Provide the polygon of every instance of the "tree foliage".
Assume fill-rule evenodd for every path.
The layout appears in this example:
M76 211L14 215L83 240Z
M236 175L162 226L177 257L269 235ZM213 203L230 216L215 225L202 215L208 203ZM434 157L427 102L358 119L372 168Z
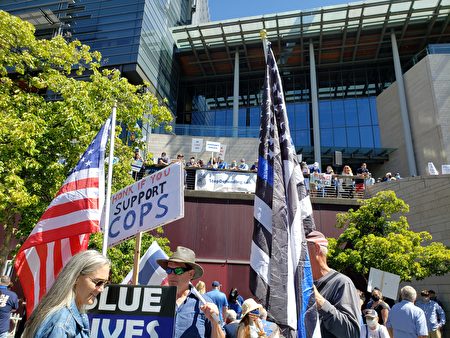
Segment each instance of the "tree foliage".
M404 201L397 197L393 191L381 191L375 196L369 199L361 201L361 207L356 211L352 209L345 213L337 214L337 227L345 229L338 239L329 239L329 251L328 262L333 268L351 274L357 273L362 275L367 279L371 267L399 275L402 281L410 281L414 278L422 279L432 275L443 275L449 272L450 266L450 250L440 242L431 242L432 237L428 231L416 232L409 229L407 218L403 215L409 212L409 207Z
M28 235L83 152L111 113L113 105L117 102L117 120L131 132L139 136L139 130L135 130L136 122L150 115L153 125L164 124L171 120L171 113L147 90L148 84L138 86L130 84L116 69L100 69L101 55L97 52L91 52L89 46L83 45L78 41L67 42L60 36L47 40L36 40L32 25L0 10L0 223L4 229L4 239L0 246L0 267L10 252L10 243L13 237L23 240ZM119 163L114 167L113 190L118 190L132 182L129 172L132 150L117 137L114 155L120 158Z

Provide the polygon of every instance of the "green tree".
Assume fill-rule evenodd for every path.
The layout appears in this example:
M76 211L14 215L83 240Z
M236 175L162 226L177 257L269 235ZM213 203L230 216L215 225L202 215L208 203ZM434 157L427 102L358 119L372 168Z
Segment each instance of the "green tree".
M88 45L82 45L79 41L67 42L60 35L50 40L36 40L32 25L0 10L0 223L3 227L4 237L0 247L0 267L10 253L10 244L14 237L21 240L26 238L79 158L109 115L115 102L117 102L117 120L131 132L139 136L139 130L135 130L136 122L145 115L150 116L153 125L164 124L171 120L171 113L147 90L148 84L137 86L131 84L116 70L100 69L101 54L97 52L91 52ZM114 167L113 190L118 190L133 182L129 174L132 149L116 138L115 156L119 157L119 163Z
M421 279L434 275L443 275L449 272L450 266L450 250L440 242L431 242L432 236L427 231L417 232L410 230L407 218L403 215L409 212L409 206L392 191L381 191L371 198L366 200L362 200L360 208L356 211L352 209L345 213L337 214L337 227L346 229L337 239L329 239L329 249L328 262L330 266L357 279L357 275L362 276L366 282L371 267L399 275L402 281L410 281L414 278Z

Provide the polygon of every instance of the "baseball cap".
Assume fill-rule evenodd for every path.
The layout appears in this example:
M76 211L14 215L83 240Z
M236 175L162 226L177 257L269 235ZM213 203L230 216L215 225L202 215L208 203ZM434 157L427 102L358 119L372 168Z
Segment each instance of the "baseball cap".
M373 309L367 309L365 310L364 311L364 316L367 317L375 318L378 317L378 316L377 312Z
M215 287L221 286L220 282L218 281L213 281L212 286Z
M309 242L312 242L322 246L328 247L328 241L324 235L321 232L317 231L312 231L306 236L306 240Z

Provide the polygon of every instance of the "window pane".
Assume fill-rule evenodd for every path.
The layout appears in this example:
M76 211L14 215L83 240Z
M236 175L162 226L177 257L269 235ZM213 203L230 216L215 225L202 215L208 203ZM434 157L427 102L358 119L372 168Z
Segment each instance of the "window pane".
M364 147L370 147L368 148L374 147L373 136L373 131L372 127L362 127L360 128L361 134L361 146Z
M360 141L359 132L359 128L357 127L350 127L348 128L347 129L347 133L348 147L360 147Z
M345 128L335 128L334 131L334 143L336 147L346 147L347 145L347 141L346 132Z

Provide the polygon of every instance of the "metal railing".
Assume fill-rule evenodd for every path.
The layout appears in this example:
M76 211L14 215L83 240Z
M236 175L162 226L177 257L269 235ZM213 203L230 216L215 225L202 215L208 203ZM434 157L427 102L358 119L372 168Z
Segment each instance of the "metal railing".
M367 177L339 175L312 174L310 175L305 175L305 179L309 188L310 196L315 197L341 198L360 199L364 198L364 194L366 186L375 184L373 178Z
M311 197L320 198L338 198L363 199L366 187L375 183L374 179L370 177L336 175L316 174L305 175L305 181ZM224 170L218 169L185 167L185 189L190 190L195 190L196 170L202 170L233 172L233 170L226 169ZM157 165L153 165L151 166L147 166L136 175L135 172L133 177L138 180L145 176L153 173L163 168L165 166Z

